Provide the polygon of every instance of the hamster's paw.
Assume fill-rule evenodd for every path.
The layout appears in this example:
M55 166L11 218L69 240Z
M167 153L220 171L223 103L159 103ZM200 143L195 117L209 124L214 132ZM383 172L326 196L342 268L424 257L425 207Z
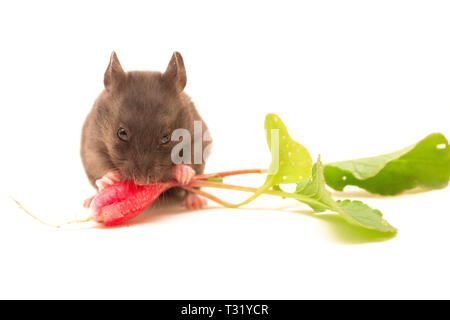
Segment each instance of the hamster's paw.
M121 178L119 172L112 170L113 171L109 171L100 179L96 180L95 184L96 184L99 190L100 191L107 187L112 185L116 183L121 181Z
M202 209L206 207L207 206L207 202L205 198L202 197L197 194L194 194L190 193L184 200L182 204L184 207L190 210L197 209Z
M185 185L189 184L191 180L195 175L196 174L195 170L190 167L190 166L182 164L178 164L180 165L176 165L172 168L172 172L175 178L180 184L181 185Z
M84 208L89 208L91 203L95 196L91 196L93 197L90 197L84 200L83 205Z

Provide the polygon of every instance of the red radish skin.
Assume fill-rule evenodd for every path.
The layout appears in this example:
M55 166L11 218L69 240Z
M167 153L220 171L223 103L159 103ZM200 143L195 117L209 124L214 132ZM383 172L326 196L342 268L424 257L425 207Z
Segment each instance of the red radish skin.
M136 185L133 181L128 181L116 182L119 176L114 173L105 175L109 179L103 179L99 193L93 197L85 200L85 206L89 206L92 218L97 222L109 226L116 225L127 221L137 216L150 206L158 197L163 192L173 187L180 186L191 192L200 193L199 190L194 189L195 185L189 186L195 175L195 171L188 166L182 165L178 165L173 168L173 173L176 179L164 181L155 182L145 186ZM222 177L250 173L264 173L267 171L260 169L253 169L251 170L241 170L202 175L196 177L197 181L215 177ZM189 209L199 209L204 207L208 204L205 199L197 194L189 194L182 204ZM201 194L215 201L221 200L203 192Z
M148 185L142 186L137 185L130 181L123 181L107 187L98 193L93 199L90 205L90 211L95 221L110 226L119 224L134 218L150 206L158 197L162 193L168 189L180 185L175 179L169 181L152 183Z

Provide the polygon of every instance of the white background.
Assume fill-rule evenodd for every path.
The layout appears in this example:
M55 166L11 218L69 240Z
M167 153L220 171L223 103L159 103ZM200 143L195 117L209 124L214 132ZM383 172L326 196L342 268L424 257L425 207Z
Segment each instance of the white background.
M0 85L2 170L0 240L0 298L274 298L450 298L450 231L449 189L382 198L351 188L335 197L360 199L381 210L388 221L400 230L394 239L374 239L348 226L332 214L313 215L307 207L296 202L265 197L240 210L223 209L211 202L207 210L187 212L180 208L144 214L123 227L104 229L88 223L56 230L39 224L16 206L8 196L16 197L27 209L42 218L55 223L87 216L80 202L94 192L86 180L79 157L79 141L82 122L103 86L103 76L112 50L116 51L125 70L164 70L174 50L182 52L188 74L187 92L193 97L214 138L214 151L206 167L208 172L269 166L270 158L264 139L263 124L266 113L275 112L284 120L292 136L307 147L315 159L320 152L324 162L375 155L403 148L436 131L450 137L450 5L444 1L376 1L242 2L172 2L94 1L80 2L17 1L0 3ZM264 177L247 177L228 181L257 186ZM211 190L234 202L248 195Z

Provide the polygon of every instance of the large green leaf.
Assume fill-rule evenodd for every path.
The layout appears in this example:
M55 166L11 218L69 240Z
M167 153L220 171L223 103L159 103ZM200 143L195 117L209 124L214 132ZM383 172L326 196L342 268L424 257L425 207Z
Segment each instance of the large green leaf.
M373 157L347 161L343 161L326 164L324 168L324 173L327 184L335 190L343 190L346 185L354 185L364 189L370 192L385 195L394 195L406 190L419 186L430 188L440 188L446 186L450 178L450 150L448 142L444 135L436 133L430 135L413 145L393 153Z
M337 213L349 223L368 229L383 232L396 232L397 230L384 220L380 211L372 208L360 201L355 201L347 200L335 202L330 193L326 190L322 164L319 158L312 171L312 175L310 179L298 183L295 193L295 198L300 201L307 204L316 211L320 211L329 210Z

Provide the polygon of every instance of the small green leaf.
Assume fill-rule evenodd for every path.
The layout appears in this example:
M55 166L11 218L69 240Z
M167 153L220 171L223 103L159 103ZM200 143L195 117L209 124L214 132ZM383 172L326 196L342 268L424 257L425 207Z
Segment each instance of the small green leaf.
M272 155L272 162L269 169L268 180L270 179L272 184L285 184L296 183L310 177L313 163L310 154L306 148L292 139L289 134L286 127L280 118L274 114L267 114L265 121L265 126L267 142Z
M396 229L384 220L380 211L369 207L369 206L359 201L353 201L347 200L335 202L330 193L326 190L322 164L319 158L313 169L311 178L306 181L299 182L295 193L295 198L300 201L307 204L315 211L322 211L329 210L337 213L350 223L368 229L383 232L396 232Z
M331 163L325 165L324 172L326 183L335 190L343 190L346 185L354 185L364 189L370 192L385 195L394 195L406 190L419 186L430 188L440 188L446 186L450 178L450 150L448 142L444 135L437 133L428 136L414 145L392 153L369 158Z
M350 217L360 225L368 229L376 230L382 232L396 232L397 230L393 227L385 220L382 218L382 214L379 210L370 208L369 206L360 201L356 200L338 200L337 203Z
M306 148L292 139L289 135L286 127L279 117L274 114L267 114L265 121L265 126L267 142L272 155L272 160L265 183L257 189L253 195L246 200L232 207L239 207L252 201L275 185L297 183L310 177L313 163L310 155Z

